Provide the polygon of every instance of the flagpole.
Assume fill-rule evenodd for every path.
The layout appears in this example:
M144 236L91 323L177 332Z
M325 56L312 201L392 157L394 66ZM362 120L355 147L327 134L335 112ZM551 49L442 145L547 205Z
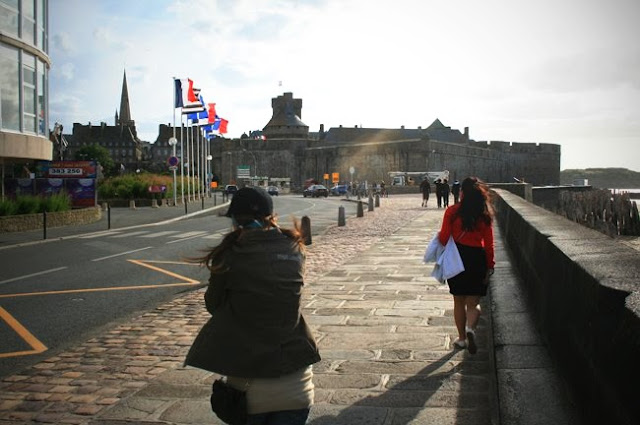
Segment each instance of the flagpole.
M180 143L181 147L180 152L180 159L181 181L181 194L183 206L185 204L184 187L184 151L184 125L182 121L182 112L181 114L181 136Z
M173 157L176 157L176 120L175 116L176 102L176 88L175 77L173 77L173 111L173 136L171 142L172 149L172 153ZM173 170L173 193L174 207L177 206L177 191L176 184L177 186L176 170L175 166L172 166Z
M194 167L195 163L194 158L194 144L193 123L192 121L189 129L190 141L190 151L191 153L189 159L189 170L191 178L191 184L192 198L195 202L195 171Z
M190 131L189 120L187 117L186 122L186 131L187 153L186 157L187 177L187 198L190 203L192 201L190 185L191 181L191 171L190 160L191 156L190 147Z
M201 142L200 131L199 123L198 122L197 129L197 133L196 146L197 154L196 159L197 157L197 161L198 189L198 193L200 199L201 197L201 186L202 188L201 179L201 151L200 146Z

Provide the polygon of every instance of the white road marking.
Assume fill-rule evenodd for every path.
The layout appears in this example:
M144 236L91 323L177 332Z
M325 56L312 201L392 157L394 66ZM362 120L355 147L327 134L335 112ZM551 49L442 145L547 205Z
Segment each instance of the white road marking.
M198 236L203 234L207 232L205 231L194 231L190 232L182 233L178 235L170 236L172 238L187 238L193 236Z
M153 238L165 236L177 233L177 231L161 231L163 232L158 232L146 235L142 235L139 237L146 238ZM175 237L177 236L172 236Z
M124 252L117 254L115 254L108 256L90 260L95 262L100 261L107 259L112 258L119 256L126 255L132 253L141 251L152 248L152 247L149 246L149 247L142 248L130 251Z
M138 232L134 232L111 236L111 238L121 238L139 235L150 233L147 231L136 231Z
M1 281L0 280L0 284L2 284L16 281L29 278L32 277L41 275L58 271L66 269L68 267L58 267L60 268L56 268L39 272L34 273L27 275L17 277Z

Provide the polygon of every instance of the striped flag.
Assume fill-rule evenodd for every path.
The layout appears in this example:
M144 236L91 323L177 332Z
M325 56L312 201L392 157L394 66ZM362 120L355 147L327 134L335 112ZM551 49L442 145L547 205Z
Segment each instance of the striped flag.
M193 87L193 81L189 79L174 79L175 89L175 101L174 108L182 108L182 114L189 114L206 111L203 102L199 100L200 89Z

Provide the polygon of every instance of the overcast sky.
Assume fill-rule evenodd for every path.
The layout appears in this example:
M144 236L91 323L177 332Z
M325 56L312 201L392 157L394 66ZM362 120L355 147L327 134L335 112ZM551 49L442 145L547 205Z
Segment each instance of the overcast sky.
M272 117L271 99L287 91L303 101L301 120L316 132L323 123L325 128L356 125L373 128L426 127L437 118L454 129L470 128L471 139L560 144L562 148L561 168L622 167L640 171L640 0L456 0L393 0L50 0L50 124L61 122L69 133L73 122L114 125L114 115L119 106L123 73L126 68L132 115L142 140L155 141L160 123L173 123L173 77L193 79L207 102L216 102L218 115L230 121L228 137L263 128Z

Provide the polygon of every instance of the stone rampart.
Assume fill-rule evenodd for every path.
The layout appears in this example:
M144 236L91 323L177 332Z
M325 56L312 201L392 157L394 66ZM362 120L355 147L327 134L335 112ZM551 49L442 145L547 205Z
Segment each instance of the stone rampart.
M497 189L498 196L495 202L499 226L525 285L538 327L559 367L574 391L577 403L589 423L635 424L640 416L637 385L640 379L640 256L638 252L596 231L586 228L541 208L507 191Z
M59 212L51 212L47 213L47 227L58 227L62 226L88 224L101 220L102 214L100 207L93 207ZM44 220L42 212L37 214L28 214L0 217L0 233L15 232L42 229L44 224Z

